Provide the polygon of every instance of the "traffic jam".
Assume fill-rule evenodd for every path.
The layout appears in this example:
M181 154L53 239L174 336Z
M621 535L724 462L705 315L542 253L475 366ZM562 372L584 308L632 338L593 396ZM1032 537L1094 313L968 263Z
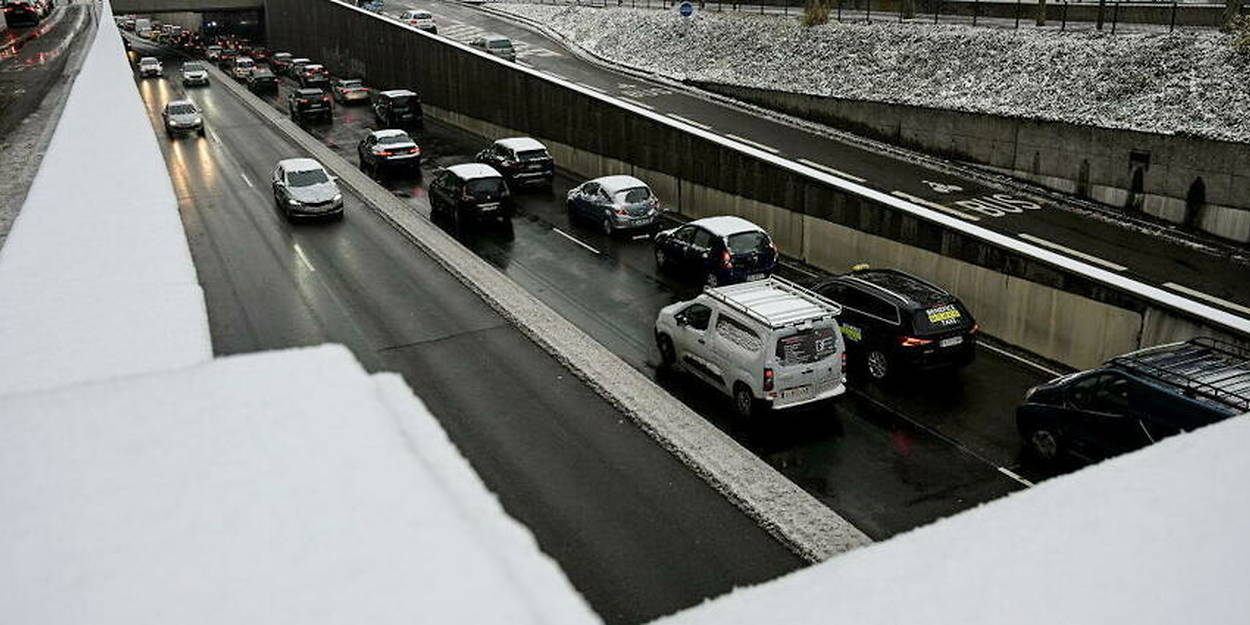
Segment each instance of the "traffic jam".
M571 183L566 193L557 181L565 176L542 141L524 135L485 141L455 159L434 148L417 86L369 85L359 77L334 75L328 65L290 50L272 50L234 36L208 40L183 28L129 15L117 19L121 29L186 57L177 68L166 68L158 58L131 52L137 79L178 82L187 95L165 102L162 118L167 136L202 138L213 123L195 103L195 89L214 89L210 64L323 141L333 133L339 147L364 172L398 196L428 199L431 220L461 240L507 235L529 201L563 202L573 240L598 253L575 235L583 233L611 243L614 249L649 249L657 277L686 285L686 296L659 309L646 341L658 356L658 369L679 374L697 394L718 398L739 421L761 429L795 411L824 411L854 389L875 387L885 396L920 379L945 378L975 362L983 338L975 313L946 287L889 267L859 265L838 276L790 269L802 264L787 259L764 227L728 214L686 221L665 208L646 181L624 173ZM1013 409L1021 451L1038 464L1095 462L1250 410L1250 351L1210 337L1123 354L1092 370L1069 372L1031 387ZM270 183L275 207L290 221L340 220L345 218L343 195L330 169L313 158L301 157L274 162ZM472 43L486 53L514 60L512 42L487 34ZM395 18L435 34L438 28L430 11L410 10ZM339 126L350 115L355 144L344 147Z

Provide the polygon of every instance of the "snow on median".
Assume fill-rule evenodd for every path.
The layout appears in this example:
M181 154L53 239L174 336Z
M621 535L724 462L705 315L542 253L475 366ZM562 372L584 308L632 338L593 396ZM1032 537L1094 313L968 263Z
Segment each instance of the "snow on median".
M1250 125L1244 113L1250 109L1250 57L1239 57L1230 46L1231 36L1217 32L1137 33L1060 32L1033 29L1011 30L914 22L836 23L810 28L798 24L797 17L706 11L687 21L673 12L624 8L594 8L501 2L491 7L537 20L577 45L609 60L678 80L689 79L842 98L902 104L1168 134L1174 133L1250 143Z

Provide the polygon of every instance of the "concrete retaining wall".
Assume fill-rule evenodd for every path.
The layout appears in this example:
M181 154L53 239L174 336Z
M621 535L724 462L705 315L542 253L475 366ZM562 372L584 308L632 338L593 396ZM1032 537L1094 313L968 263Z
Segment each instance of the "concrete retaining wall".
M562 168L582 177L631 172L652 184L665 204L693 217L714 214L739 214L769 229L784 253L833 271L843 271L856 261L898 266L951 286L976 312L988 333L1055 360L1084 368L1141 344L1144 319L1186 318L1183 314L1155 307L1138 296L919 217L809 177L764 158L758 158L662 119L620 107L595 94L516 67L331 0L268 0L270 45L327 62L334 69L360 74L378 88L409 87L422 94L428 115L487 138L527 133L545 142ZM1206 330L1201 320L1189 318L1185 323L1154 323L1151 340L1185 338Z
M986 165L995 170L1057 190L1149 214L1238 242L1250 242L1250 145L1238 143L1035 120L975 114L916 106L826 97L710 83L698 82L700 88L892 143Z

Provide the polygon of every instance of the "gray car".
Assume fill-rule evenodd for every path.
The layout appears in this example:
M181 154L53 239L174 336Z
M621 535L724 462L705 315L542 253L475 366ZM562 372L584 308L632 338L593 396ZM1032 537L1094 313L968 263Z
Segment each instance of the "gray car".
M617 230L653 228L659 224L661 213L659 201L645 183L635 177L624 175L613 175L591 180L569 191L567 197L567 205L570 221L580 218L599 225L605 234L610 235Z
M509 61L516 61L516 51L510 39L501 35L493 34L488 34L476 38L471 41L469 45L483 50L491 54L505 59Z
M167 134L172 138L175 134L194 132L201 137L205 135L205 128L202 113L195 103L189 100L175 100L166 104L162 116Z
M183 63L181 69L182 81L185 86L202 85L209 85L209 76L207 68L203 63L196 61L191 61Z
M272 186L274 198L279 208L290 220L300 216L313 217L328 217L341 219L343 215L343 197L336 183L336 178L330 175L318 161L308 158L295 158L280 161L272 174Z

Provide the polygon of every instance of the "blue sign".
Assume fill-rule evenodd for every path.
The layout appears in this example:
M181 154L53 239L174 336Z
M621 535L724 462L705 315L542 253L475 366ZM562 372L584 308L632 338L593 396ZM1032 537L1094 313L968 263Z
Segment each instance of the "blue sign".
M683 1L678 4L678 13L683 17L691 17L695 11L695 4L689 1Z

